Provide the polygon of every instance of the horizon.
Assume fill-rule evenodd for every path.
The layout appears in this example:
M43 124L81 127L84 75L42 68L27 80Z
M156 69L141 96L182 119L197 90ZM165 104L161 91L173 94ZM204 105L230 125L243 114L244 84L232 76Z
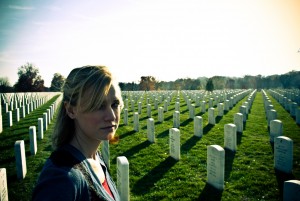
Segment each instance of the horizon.
M76 1L69 2L56 0L49 2L12 0L0 3L0 77L7 77L12 86L18 81L17 71L20 66L31 63L37 67L46 87L50 87L55 72L67 77L72 68L88 65L107 65L120 82L126 83L139 81L141 76L152 76L161 81L173 81L177 79L220 76L229 77L243 77L247 75L254 76L261 75L265 77L272 75L279 75L300 70L300 1L294 0L251 0L240 1L234 0L225 1L217 0L213 1L155 0L150 2L141 0L116 0L112 2L92 0L88 2Z

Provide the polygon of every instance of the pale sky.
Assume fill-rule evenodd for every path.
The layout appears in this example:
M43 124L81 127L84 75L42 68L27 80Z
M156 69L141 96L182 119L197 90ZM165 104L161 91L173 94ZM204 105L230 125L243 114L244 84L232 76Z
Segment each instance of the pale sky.
M49 87L54 73L59 73L66 77L72 68L88 65L107 65L114 73L120 82L138 82L141 76L151 75L160 81L173 81L179 78L211 77L215 75L243 77L245 75L264 75L283 74L293 70L300 71L300 0L294 0L84 0L53 0L49 1L27 0L0 0L0 77L8 77L11 85L15 84L18 78L17 72L19 67L29 62L34 64L39 70L41 76L45 81L45 86Z

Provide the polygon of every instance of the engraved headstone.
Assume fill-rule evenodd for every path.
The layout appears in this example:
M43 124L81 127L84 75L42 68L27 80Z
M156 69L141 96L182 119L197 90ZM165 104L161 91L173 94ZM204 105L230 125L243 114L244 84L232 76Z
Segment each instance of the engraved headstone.
M221 146L217 145L211 145L207 147L207 182L211 185L215 187L216 189L223 190L224 188L225 165L225 151Z
M26 159L25 150L24 140L19 140L17 142L16 140L14 147L15 153L16 165L17 173L17 177L20 181L20 179L24 179L26 175L27 171Z
M225 148L235 152L237 148L237 131L236 126L237 125L229 123L231 124L225 124L224 127L224 146Z
M153 118L149 118L147 121L147 133L148 141L154 143L155 141L155 133L154 120Z
M44 135L43 122L43 118L38 118L38 138L39 140L43 139Z
M195 116L194 119L194 135L198 137L202 137L203 135L203 118L200 116Z
M242 133L243 131L243 114L241 113L238 113L234 114L234 123L236 126L237 131L238 133Z
M8 196L7 181L6 168L0 168L0 201L8 201Z
M128 110L126 107L124 110L124 124L127 125L128 125Z
M300 199L300 180L289 180L284 182L283 193L283 201L299 201Z
M176 160L180 160L180 130L176 128L173 128L169 129L169 146L170 156Z
M212 125L215 125L216 121L215 123L215 109L213 108L209 108L208 111L208 116L209 122L208 123Z
M293 141L289 138L285 136L280 136L274 139L274 165L275 169L287 173L292 173L293 163Z
M36 155L37 149L36 133L36 126L30 126L29 129L30 146L30 149L31 155Z
M129 163L126 157L124 156L120 156L118 157L117 158L117 188L120 196L120 200L124 201L128 201L130 200L130 196L129 179Z
M173 128L179 128L180 126L180 115L179 111L175 111L173 114Z
M138 112L134 112L134 131L137 131L138 133L139 129L139 116Z
M164 120L164 109L161 107L159 107L158 110L158 120L159 122L163 122Z
M283 125L281 121L277 119L273 120L270 123L270 142L274 142L274 139L277 137L282 136L283 132Z

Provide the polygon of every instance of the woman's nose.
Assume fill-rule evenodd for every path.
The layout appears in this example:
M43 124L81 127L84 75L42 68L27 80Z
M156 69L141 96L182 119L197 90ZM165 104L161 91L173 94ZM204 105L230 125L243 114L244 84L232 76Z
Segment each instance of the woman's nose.
M116 117L115 112L113 109L114 108L108 107L107 108L105 111L105 120L110 121L115 120Z

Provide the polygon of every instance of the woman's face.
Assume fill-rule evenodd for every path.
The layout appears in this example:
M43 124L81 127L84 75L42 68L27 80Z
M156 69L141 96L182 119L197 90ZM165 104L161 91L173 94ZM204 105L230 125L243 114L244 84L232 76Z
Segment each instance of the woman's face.
M121 101L114 86L112 85L107 96L105 97L103 102L99 109L95 111L91 112L86 112L84 113L80 111L76 110L75 114L76 114L74 119L75 121L76 135L80 135L76 137L82 138L82 136L86 140L98 141L107 140L111 140L114 136L119 124L120 118L121 107L120 105ZM89 97L84 97L87 98Z

